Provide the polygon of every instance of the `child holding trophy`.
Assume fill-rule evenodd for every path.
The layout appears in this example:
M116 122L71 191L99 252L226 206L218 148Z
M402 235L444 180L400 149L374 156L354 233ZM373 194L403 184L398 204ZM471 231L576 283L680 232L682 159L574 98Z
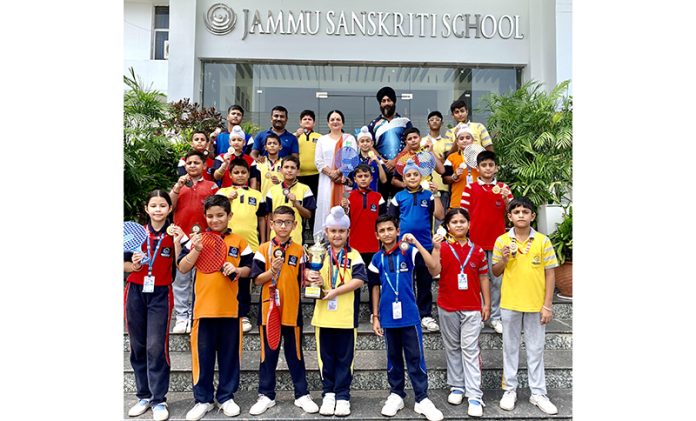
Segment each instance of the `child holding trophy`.
M314 413L318 411L318 407L312 400L309 392L302 349L302 326L303 322L300 298L300 286L302 281L304 261L304 250L300 244L292 240L291 234L298 224L295 218L295 211L288 206L280 205L271 214L271 221L275 234L271 241L260 245L254 257L251 273L251 277L257 285L262 285L258 323L262 344L260 353L258 400L250 409L250 415L259 415L275 405L276 368L280 351L279 340L276 344L269 340L280 328L280 336L285 342L284 348L285 356L295 389L295 405L302 408L305 412ZM273 305L277 306L280 312L279 322L280 326L269 317Z
M323 401L319 411L321 415L349 416L350 412L350 387L352 380L352 369L354 354L355 337L357 332L360 296L360 287L367 281L365 265L358 251L349 247L347 243L351 222L341 206L334 206L325 220L324 228L329 244L329 248L320 271L307 271L308 281L323 288L324 292L322 299L316 301L312 323L315 328L320 372L323 386Z
M558 264L553 247L548 237L534 230L530 225L536 216L533 205L526 197L512 199L507 208L509 218L514 226L508 232L498 237L494 245L492 273L496 276L502 275L501 300L500 304L503 328L503 388L505 392L499 403L501 408L508 411L514 409L517 396L516 389L518 385L517 374L522 330L524 330L528 371L528 381L531 393L529 401L547 414L557 414L557 407L547 398L544 368L545 325L553 319L552 302L555 284L554 269Z

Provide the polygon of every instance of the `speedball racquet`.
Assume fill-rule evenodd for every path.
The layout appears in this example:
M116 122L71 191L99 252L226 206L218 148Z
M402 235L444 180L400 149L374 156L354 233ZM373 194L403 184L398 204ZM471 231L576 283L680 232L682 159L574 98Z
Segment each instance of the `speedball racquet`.
M133 253L138 252L142 252L142 246L148 236L148 235L143 225L133 221L126 221L123 225L124 235L123 242L124 252L128 252ZM146 255L144 255L140 263L143 264L147 264L148 260Z
M280 343L281 329L281 320L280 309L276 302L276 294L279 293L274 285L269 285L269 306L266 324L266 336L269 347L273 350L278 349Z
M201 241L203 247L195 264L196 269L204 273L213 273L221 270L227 256L227 247L223 239L218 233L210 232L204 232Z
M355 169L360 163L359 156L357 150L349 146L343 146L336 152L334 166L347 178ZM349 193L352 189L350 186L344 185L344 197L348 197Z
M464 160L466 164L469 168L475 168L477 165L477 157L479 153L485 150L481 145L473 143L467 146L463 149Z

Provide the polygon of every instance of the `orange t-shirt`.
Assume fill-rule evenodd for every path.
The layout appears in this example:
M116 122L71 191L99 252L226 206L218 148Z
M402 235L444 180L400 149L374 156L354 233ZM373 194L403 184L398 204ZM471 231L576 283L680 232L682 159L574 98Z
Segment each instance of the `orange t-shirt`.
M459 208L463 192L466 185L477 180L479 176L479 171L475 168L469 168L464 164L464 172L460 177L458 181L451 184L451 191L450 204L449 208ZM444 164L445 167L450 166L452 171L456 171L460 164L464 163L464 156L459 151L449 154Z

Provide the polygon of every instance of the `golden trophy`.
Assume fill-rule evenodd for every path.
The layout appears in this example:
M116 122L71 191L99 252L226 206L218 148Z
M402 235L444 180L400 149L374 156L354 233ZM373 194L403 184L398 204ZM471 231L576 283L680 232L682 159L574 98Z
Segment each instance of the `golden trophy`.
M321 235L316 235L314 238L315 241L313 245L308 248L306 244L304 247L307 257L306 267L310 270L316 271L320 271L323 265L323 260L327 253L327 247L323 244ZM317 299L322 297L322 290L321 286L308 285L304 287L304 296L307 298L313 298Z

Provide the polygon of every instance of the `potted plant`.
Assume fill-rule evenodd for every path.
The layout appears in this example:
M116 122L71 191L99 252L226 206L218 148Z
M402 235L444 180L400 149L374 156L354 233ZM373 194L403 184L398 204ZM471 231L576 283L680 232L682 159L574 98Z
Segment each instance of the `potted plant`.
M557 227L555 231L551 234L549 238L553 245L555 250L559 265L555 270L556 287L559 292L559 297L568 299L572 299L572 249L573 245L572 224L572 205L565 214L562 221Z

